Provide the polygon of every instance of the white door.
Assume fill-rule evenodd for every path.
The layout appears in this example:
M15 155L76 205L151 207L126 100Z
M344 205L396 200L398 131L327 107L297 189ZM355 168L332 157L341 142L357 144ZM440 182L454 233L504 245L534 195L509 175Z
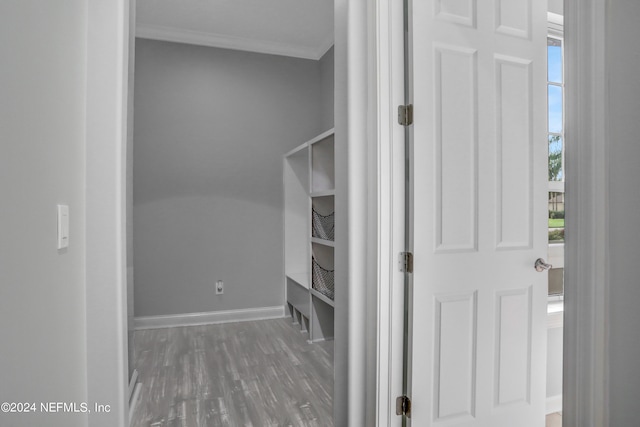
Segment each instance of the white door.
M410 388L412 426L544 427L545 419L546 320L547 272L535 272L534 261L547 253L546 197L547 177L546 114L546 1L534 0L413 0L410 12L414 117L412 231L414 258Z

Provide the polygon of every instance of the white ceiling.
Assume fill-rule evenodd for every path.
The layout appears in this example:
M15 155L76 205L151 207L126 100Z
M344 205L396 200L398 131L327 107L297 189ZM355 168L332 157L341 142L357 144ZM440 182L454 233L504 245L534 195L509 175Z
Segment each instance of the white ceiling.
M314 59L318 59L333 45L333 0L137 0L137 24L136 35L139 37L265 53Z

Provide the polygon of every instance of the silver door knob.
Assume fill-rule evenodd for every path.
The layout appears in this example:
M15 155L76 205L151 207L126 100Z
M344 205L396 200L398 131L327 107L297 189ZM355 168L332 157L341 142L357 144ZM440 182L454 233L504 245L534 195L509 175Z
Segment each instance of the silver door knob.
M548 270L552 268L552 264L547 264L544 259L540 258L538 258L535 262L534 266L536 271L538 272L542 272L546 270Z

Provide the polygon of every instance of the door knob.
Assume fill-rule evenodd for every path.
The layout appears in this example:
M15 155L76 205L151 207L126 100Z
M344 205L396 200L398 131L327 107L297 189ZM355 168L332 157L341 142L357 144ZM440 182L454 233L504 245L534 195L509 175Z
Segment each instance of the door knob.
M534 266L536 271L538 272L542 272L546 270L548 270L552 268L552 264L547 264L544 259L540 258L538 258L535 262Z

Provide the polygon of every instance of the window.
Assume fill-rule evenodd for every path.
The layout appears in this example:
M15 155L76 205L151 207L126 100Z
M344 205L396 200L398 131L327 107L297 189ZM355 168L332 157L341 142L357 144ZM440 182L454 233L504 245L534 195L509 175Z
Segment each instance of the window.
M548 220L549 262L554 266L549 273L549 296L551 301L561 299L564 291L564 251L565 211L565 142L564 134L565 130L564 115L564 54L561 22L550 22L550 31L547 39L548 71L547 83L548 97Z
M549 196L548 200L549 220L549 243L564 242L564 89L563 66L563 48L561 39L549 35L547 44L548 60L548 166Z

